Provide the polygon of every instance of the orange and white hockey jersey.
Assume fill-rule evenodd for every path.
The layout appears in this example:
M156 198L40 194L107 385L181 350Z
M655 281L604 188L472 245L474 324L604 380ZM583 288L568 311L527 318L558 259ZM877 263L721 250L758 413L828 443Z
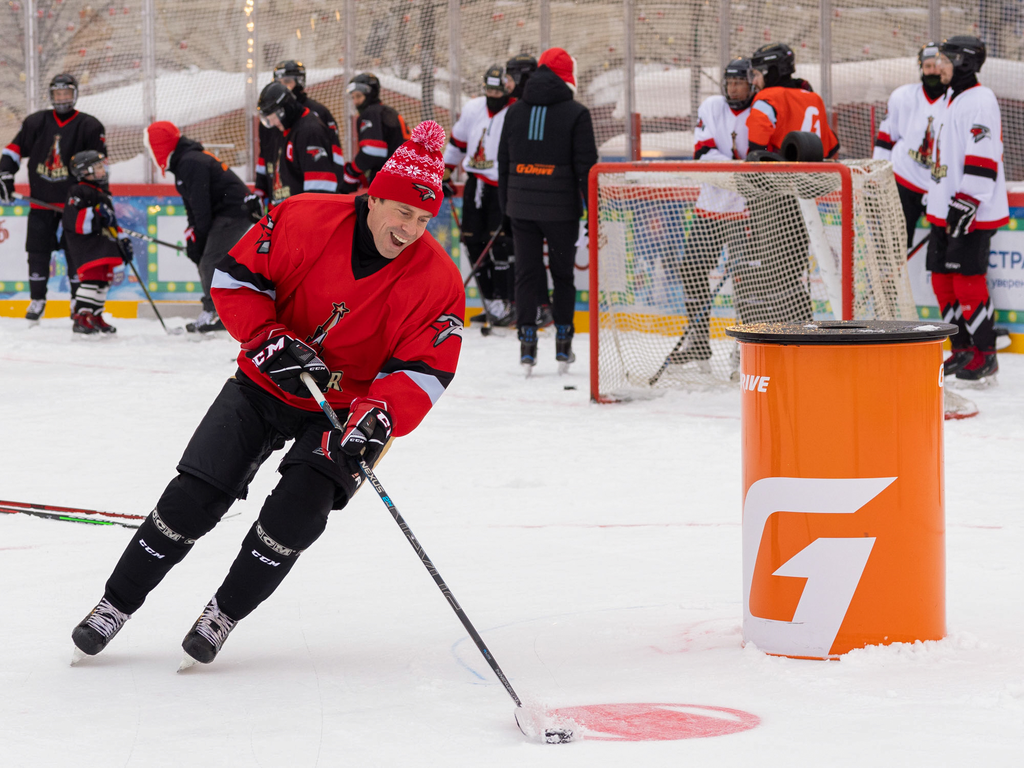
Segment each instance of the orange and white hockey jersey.
M786 135L792 131L806 131L816 133L822 141L824 157L831 158L838 152L839 144L827 121L826 111L822 99L799 79L794 83L803 84L807 87L794 87L774 86L763 89L755 96L747 122L749 144L767 147L768 151L778 152Z

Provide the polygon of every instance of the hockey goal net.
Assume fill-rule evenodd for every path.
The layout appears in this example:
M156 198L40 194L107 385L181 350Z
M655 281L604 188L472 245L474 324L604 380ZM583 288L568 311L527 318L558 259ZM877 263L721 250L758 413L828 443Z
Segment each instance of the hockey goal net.
M718 386L739 380L737 348L724 329L738 323L838 319L917 319L907 268L906 229L891 164L886 161L852 161L841 163L600 163L591 170L589 187L591 395L598 402L634 397L657 388Z

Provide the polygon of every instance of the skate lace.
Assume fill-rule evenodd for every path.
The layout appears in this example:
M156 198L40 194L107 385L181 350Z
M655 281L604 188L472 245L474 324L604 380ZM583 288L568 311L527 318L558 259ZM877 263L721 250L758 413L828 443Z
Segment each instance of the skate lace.
M194 631L208 641L219 651L226 639L237 623L220 611L215 598L207 606L198 621Z
M108 639L116 633L130 617L113 606L104 598L93 610L86 621L86 625L94 629Z
M28 312L33 313L40 313L45 305L45 300L31 300L28 307Z

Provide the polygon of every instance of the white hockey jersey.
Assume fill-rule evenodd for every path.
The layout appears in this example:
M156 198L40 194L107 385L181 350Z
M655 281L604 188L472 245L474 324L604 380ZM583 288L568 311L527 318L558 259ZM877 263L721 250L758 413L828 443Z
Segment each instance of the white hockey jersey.
M724 95L715 95L704 100L698 110L698 122L694 131L694 159L706 162L726 162L745 159L748 149L748 135L746 121L750 111L749 107L739 112L732 111ZM747 215L745 198L738 193L707 184L702 184L694 212L705 217L722 218L739 218Z
M468 101L452 129L450 141L446 147L443 158L445 165L451 168L462 166L467 173L472 173L489 185L498 186L498 148L505 117L508 108L515 100L511 98L504 108L492 115L487 108L486 97L482 96Z
M906 188L920 194L926 193L931 183L931 157L938 123L946 105L946 93L931 101L921 83L911 83L895 89L890 96L886 115L879 127L873 152L873 159L891 160L897 183Z
M1008 200L1004 173L1001 113L993 90L977 84L949 100L938 123L932 157L931 184L928 189L927 218L932 224L945 227L950 200L956 196L966 196L978 201L978 210L970 231L977 229L998 229L1009 222Z

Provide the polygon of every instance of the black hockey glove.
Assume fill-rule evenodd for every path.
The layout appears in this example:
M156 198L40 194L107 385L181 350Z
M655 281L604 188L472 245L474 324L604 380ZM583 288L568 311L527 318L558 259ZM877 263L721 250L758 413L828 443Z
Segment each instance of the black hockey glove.
M303 373L309 373L320 388L325 388L330 380L330 372L325 364L310 346L286 333L280 332L268 341L247 352L247 356L251 359L261 373L265 374L286 393L303 398L311 397L309 390L299 377Z
M100 231L106 230L116 225L116 219L114 211L110 206L105 203L101 203L95 207L95 221L98 226Z
M190 226L184 232L185 237L186 257L198 266L201 260L202 254L202 250L196 240L195 235L194 228Z
M127 264L133 261L133 249L130 237L121 237L118 241L118 245L123 263Z
M977 212L979 201L962 193L957 193L950 202L946 218L946 230L950 237L955 238L966 236L969 232Z
M442 192L444 197L452 197L456 196L457 192L451 180L453 169L446 167L442 178Z
M342 452L350 456L359 457L373 467L391 437L393 429L393 421L385 402L368 398L358 397L350 405L349 414L339 445Z
M244 199L244 206L252 222L257 223L263 218L264 214L263 200L256 192L248 194Z
M0 202L7 204L12 203L15 190L14 183L14 174L10 172L5 171L0 173Z

